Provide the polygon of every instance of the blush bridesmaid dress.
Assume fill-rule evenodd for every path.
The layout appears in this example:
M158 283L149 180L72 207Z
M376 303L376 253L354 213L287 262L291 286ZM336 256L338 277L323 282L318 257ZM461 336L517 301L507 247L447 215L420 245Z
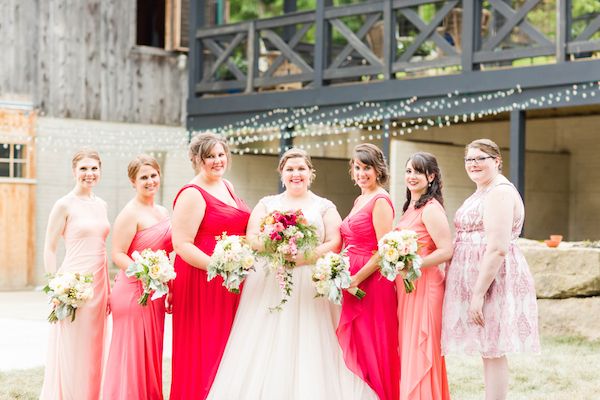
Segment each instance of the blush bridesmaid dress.
M178 255L175 260L175 269L177 276L173 284L173 340L171 400L201 400L206 398L212 385L228 339L241 295L232 293L222 286L223 280L218 276L209 282L207 278L207 272L189 265ZM229 235L245 235L247 223L250 215L250 210L242 200L236 196L226 182L231 197L236 201L236 207L226 204L197 185L187 185L182 188L175 199L174 205L183 190L198 190L202 195L206 203L206 212L195 237L194 244L208 255L212 255L216 242L215 237L225 232Z
M103 388L103 398L107 400L122 400L137 399L162 400L162 363L165 311L165 298L161 297L155 300L149 298L146 306L138 305L138 300L143 293L141 282L134 276L128 278L122 270L117 275L110 297L110 302L113 320L113 331ZM144 249L164 250L169 254L173 249L171 241L171 226L169 217L160 222L136 233L127 253L130 257L135 250L141 253Z
M450 400L450 394L447 379L445 361L441 353L442 308L445 288L444 272L436 266L421 268L422 276L414 282L415 290L407 295L405 291L402 277L396 278L398 305L400 358L402 375L400 382L400 400ZM437 249L422 220L422 214L427 207L437 207L444 211L442 206L437 200L433 199L417 210L412 206L408 208L401 218L398 225L398 229L409 229L418 233L419 255L423 258Z
M56 273L75 272L93 275L94 296L90 300L77 310L75 322L68 318L51 325L43 386L40 396L41 400L97 400L100 396L108 296L109 291L106 247L105 243L110 227L107 217L106 204L100 198L83 199L71 194L69 198L69 213L63 234L66 253L62 264Z
M376 271L358 286L366 292L366 296L360 300L346 292L344 294L341 317L337 330L338 339L344 354L344 359L348 368L366 382L375 392L381 400L398 400L398 385L400 377L398 350L398 334L397 299L394 282L388 280ZM365 265L377 249L377 239L372 220L373 207L378 198L384 198L393 206L387 194L378 194L355 213L345 218L340 229L350 262L350 271L353 276Z

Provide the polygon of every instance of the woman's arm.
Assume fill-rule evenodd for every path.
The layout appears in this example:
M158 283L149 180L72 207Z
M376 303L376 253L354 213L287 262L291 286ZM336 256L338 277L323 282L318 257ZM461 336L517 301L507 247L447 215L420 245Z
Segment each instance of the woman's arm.
M514 204L515 203L513 189L505 185L501 185L491 190L486 197L484 201L484 212L483 219L484 229L487 245L480 264L478 277L474 287L470 305L468 310L469 316L474 323L483 327L484 321L482 312L484 297L486 292L495 278L500 267L508 251L511 238Z
M323 221L325 230L325 234L323 243L316 247L313 253L309 254L307 259L303 254L298 254L295 260L296 265L311 264L315 262L320 257L330 251L337 252L341 249L342 240L339 227L340 228L342 220L336 208L331 206L325 213L323 217Z
M246 233L246 237L249 243L254 250L259 251L264 250L264 245L259 238L261 220L266 216L267 210L264 204L260 200L252 211L248 223Z
M378 198L375 203L372 214L372 218L377 240L378 241L386 234L392 230L394 214L392 207L387 200L383 198ZM356 287L373 273L379 269L378 261L380 260L377 252L375 252L365 265L352 277L352 282L349 288Z
M172 220L172 239L174 250L185 262L194 267L206 270L211 258L194 244L195 237L204 217L206 209L206 203L200 192L196 190L186 189L179 196L174 208Z
M63 199L59 199L54 205L50 213L46 231L43 256L45 272L48 273L56 273L57 267L56 252L59 238L63 233L65 228L68 215L68 207L66 201Z
M441 207L436 205L426 205L422 215L422 220L428 232L436 246L435 250L423 258L421 267L437 266L451 259L453 252L451 233L450 227L445 213Z
M128 205L118 214L113 226L112 246L111 255L113 261L121 270L125 271L133 262L127 253L137 231L137 220L135 211Z

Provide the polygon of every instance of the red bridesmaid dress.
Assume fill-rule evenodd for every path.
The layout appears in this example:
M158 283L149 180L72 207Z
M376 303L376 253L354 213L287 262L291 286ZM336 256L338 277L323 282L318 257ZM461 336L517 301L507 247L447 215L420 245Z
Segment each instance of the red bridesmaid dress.
M208 283L207 272L189 265L178 255L175 260L175 269L177 276L173 284L173 339L171 400L201 400L206 398L214 379L228 339L240 298L239 294L230 293L222 284L222 278L217 277ZM194 244L206 254L211 255L216 243L215 237L226 231L228 235L245 235L247 223L250 215L250 210L242 200L237 197L226 182L231 197L235 200L237 207L230 206L196 185L186 185L179 191L173 205L184 190L199 190L206 203L206 213L195 237Z
M361 301L345 291L342 306L342 312L337 331L338 339L344 354L344 359L348 368L366 382L376 393L380 400L398 400L400 375L398 349L398 334L397 301L395 283L388 280L377 271L362 282L360 288L366 291L366 295ZM378 194L354 214L345 218L340 229L350 260L350 271L352 276L363 267L377 249L377 239L372 220L373 207L377 199L384 198L393 206L387 194Z

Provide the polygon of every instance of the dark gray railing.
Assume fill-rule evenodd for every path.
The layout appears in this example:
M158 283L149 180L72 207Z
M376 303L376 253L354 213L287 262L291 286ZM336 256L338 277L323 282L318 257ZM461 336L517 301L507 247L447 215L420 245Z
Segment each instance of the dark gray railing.
M555 14L556 30L550 34L528 20L528 15L544 4L544 0L526 0L520 8L513 7L513 1L489 0L487 9L482 8L480 0L379 0L341 7L325 7L322 0L315 11L297 12L274 18L223 26L197 29L191 50L194 59L192 75L197 79L191 84L196 96L212 93L256 92L277 87L282 84L286 88L317 87L367 79L401 79L404 75L427 70L449 73L499 67L510 67L514 61L522 58L547 57L546 62L562 63L600 50L600 40L597 33L600 29L600 15L592 15L587 19L585 28L576 35L572 35L572 8L570 0L556 0ZM426 21L417 13L418 6L436 4L435 13ZM418 55L426 45L430 47L429 55ZM405 36L407 25L412 34Z

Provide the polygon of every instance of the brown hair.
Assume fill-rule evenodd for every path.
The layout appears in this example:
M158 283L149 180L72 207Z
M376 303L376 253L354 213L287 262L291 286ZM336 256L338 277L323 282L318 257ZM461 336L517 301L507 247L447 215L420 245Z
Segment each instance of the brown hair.
M97 151L91 148L86 147L79 150L73 155L72 160L72 167L74 170L78 162L85 158L89 158L94 159L98 161L99 167L101 167L101 160L99 155Z
M316 177L316 171L312 163L311 157L305 150L298 148L291 148L285 152L280 158L277 170L281 174L285 165L288 160L296 158L302 158L305 162L311 171L311 184Z
M389 178L389 170L383 152L376 146L370 143L364 143L355 146L352 157L349 163L350 167L349 172L352 180L354 180L353 168L354 166L354 161L357 160L366 165L373 167L377 176L377 181L379 185L384 187L387 185Z
M435 198L443 207L442 185L441 172L438 165L436 157L433 154L425 152L417 152L410 156L406 163L411 162L414 171L424 175L428 178L429 175L434 175L433 180L429 183L426 191L416 202L414 208L417 209L423 207L430 199ZM403 213L407 210L411 201L411 192L407 187L406 192L406 201L403 206Z
M149 155L145 154L140 154L130 161L127 168L128 178L133 182L142 166L149 166L153 168L159 173L159 177L161 173L159 164L155 158Z
M501 173L503 164L500 149L498 145L493 141L489 139L484 138L475 140L468 144L465 148L465 156L470 148L477 149L499 160L499 170Z
M194 169L196 172L198 169L197 158L199 157L202 163L210 154L210 153L217 144L221 144L227 156L228 166L230 165L231 157L229 146L225 138L219 135L208 132L201 133L193 137L189 145L189 149L188 153Z

